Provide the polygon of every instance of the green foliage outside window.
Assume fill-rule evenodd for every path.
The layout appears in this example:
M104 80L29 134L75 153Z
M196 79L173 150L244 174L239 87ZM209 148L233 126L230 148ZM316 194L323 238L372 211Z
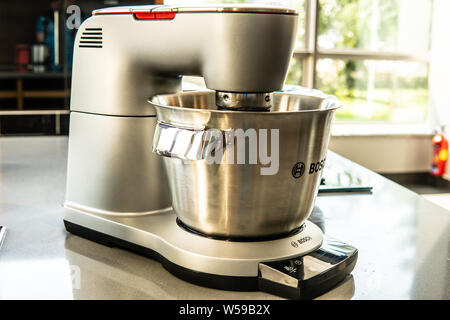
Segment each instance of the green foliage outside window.
M406 122L421 122L425 120L428 104L428 62L406 61L380 60L354 60L350 58L338 59L322 59L318 58L316 69L316 87L324 92L336 95L344 106L336 114L337 120ZM331 49L346 50L360 50L374 52L402 52L412 54L427 54L430 47L431 14L433 0L319 0L320 8L318 26L318 52ZM297 48L304 48L305 20L305 0L274 1L256 0L222 0L221 3L260 3L287 6L297 9L299 13L299 26L297 40ZM302 58L292 58L286 84L302 84ZM217 3L213 0L203 0L202 3Z
M428 68L427 63L359 60L342 60L318 61L318 78L317 87L321 90L335 95L344 103L344 107L337 112L337 120L361 120L401 122L419 122L424 120L428 103ZM427 41L415 40L413 35L405 33L408 21L409 8L405 6L406 2L401 0L320 0L319 40L319 50L330 49L357 49L376 52L390 52L407 51L410 47L419 48L425 53L429 48L429 37L423 37ZM414 10L430 9L430 4L417 2L421 7ZM414 23L424 23L423 29L429 28L427 18ZM426 17L427 12L422 12Z

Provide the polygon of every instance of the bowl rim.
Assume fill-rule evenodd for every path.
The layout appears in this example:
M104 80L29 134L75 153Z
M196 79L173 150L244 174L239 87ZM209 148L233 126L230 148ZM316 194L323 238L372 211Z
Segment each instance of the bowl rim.
M327 107L323 109L302 110L292 111L276 111L272 112L256 111L223 110L207 109L198 109L180 106L164 105L153 101L159 97L164 97L178 95L185 95L199 93L214 93L214 90L206 89L201 90L181 91L180 92L167 94L157 94L149 98L147 102L154 106L159 107L164 109L188 111L197 113L202 112L217 114L243 114L241 113L265 116L308 113L315 112L313 113L327 112L337 110L343 106L335 96L327 95L318 90L314 90L317 94L312 93L308 94L299 90L275 91L272 93L277 94L282 94L298 96L310 97L323 100L321 103L328 103Z

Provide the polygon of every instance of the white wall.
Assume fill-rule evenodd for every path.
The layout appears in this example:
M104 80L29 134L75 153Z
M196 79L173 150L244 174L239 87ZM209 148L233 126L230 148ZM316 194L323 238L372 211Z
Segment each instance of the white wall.
M432 38L430 57L430 99L431 117L435 124L446 125L450 128L450 39L450 1L446 0L434 0L434 6Z
M427 134L419 135L374 135L355 134L351 135L338 135L331 138L330 149L368 168L381 173L395 173L424 172L429 170L432 162L432 148L431 141L432 135ZM432 38L430 56L430 76L429 89L430 97L428 127L434 129L441 125L447 125L447 137L450 138L450 0L435 0L433 5L432 24ZM450 180L450 160L446 167L446 178ZM412 35L415 32L411 29Z
M438 125L445 125L447 128L447 138L450 139L450 34L450 1L446 0L435 0L434 3L432 38L430 58L430 95L431 121ZM450 180L450 160L447 162L445 178Z
M432 154L431 135L376 135L354 136L332 136L329 149L374 171L381 173L401 173L424 172L428 171L431 165L432 159Z

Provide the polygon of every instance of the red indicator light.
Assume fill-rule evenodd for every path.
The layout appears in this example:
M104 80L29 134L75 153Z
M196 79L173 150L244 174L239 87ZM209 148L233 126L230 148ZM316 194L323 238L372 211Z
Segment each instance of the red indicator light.
M135 15L136 19L143 20L152 20L156 19L161 20L170 20L175 18L175 12L156 12L154 13L135 13Z
M136 13L135 15L136 19L147 20L151 19L155 19L155 14L153 13Z
M166 20L174 19L175 17L175 12L158 12L154 13L156 14L156 19L168 19Z

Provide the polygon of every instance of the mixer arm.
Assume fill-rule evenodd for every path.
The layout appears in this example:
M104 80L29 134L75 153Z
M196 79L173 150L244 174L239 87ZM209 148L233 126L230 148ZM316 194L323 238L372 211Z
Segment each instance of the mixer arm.
M94 12L93 16L85 21L77 34L75 45L72 88L71 110L98 114L136 116L155 115L154 109L146 103L149 97L158 93L171 93L180 91L181 75L194 75L203 76L207 87L214 90L226 92L272 92L282 88L287 72L295 41L297 14L288 14L197 12L185 13L178 11L166 19L148 19L149 15L105 9Z

